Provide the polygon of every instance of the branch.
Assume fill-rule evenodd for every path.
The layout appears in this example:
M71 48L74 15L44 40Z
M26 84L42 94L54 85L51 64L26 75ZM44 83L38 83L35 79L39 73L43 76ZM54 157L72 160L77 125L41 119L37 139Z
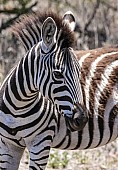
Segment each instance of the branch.
M89 19L88 18L88 22L85 24L84 31L87 30L87 29L91 23L95 16L98 8L99 8L100 2L100 0L96 0L96 5L95 3L94 9Z
M117 7L115 7L111 5L104 1L100 2L105 5L109 8L110 8L115 11L117 11L118 10Z
M14 21L15 20L21 15L18 15L10 19L4 23L3 22L0 28L0 32L1 34L2 30L8 28Z
M13 10L8 10L7 9L6 14L18 14L16 16L8 20L4 23L3 22L0 28L0 32L1 34L2 30L8 28L20 15L30 12L34 6L36 6L38 2L36 2L33 4L28 8L21 9L17 9L17 12L15 7L14 9L16 10L11 9ZM0 10L0 12L3 12L3 10Z
M69 0L65 0L64 5L65 6L71 7L73 9L77 10L76 6L72 4L72 1L70 2L67 1Z
M18 14L20 11L21 10L23 9L14 8L12 9L8 9L10 10L4 9L0 10L0 13L3 13L7 15L10 14Z
M8 15L11 14L16 14L20 15L28 12L35 6L36 6L38 2L35 2L35 3L31 5L31 6L27 8L23 7L19 9L17 8L13 8L8 10L6 9L0 10L0 13L3 13Z

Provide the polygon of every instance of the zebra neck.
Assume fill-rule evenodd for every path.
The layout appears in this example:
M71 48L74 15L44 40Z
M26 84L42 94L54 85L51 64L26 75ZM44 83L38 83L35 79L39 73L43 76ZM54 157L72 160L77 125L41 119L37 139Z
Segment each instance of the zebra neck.
M34 99L38 96L39 92L36 86L36 81L35 81L37 73L36 72L36 64L34 60L35 60L34 52L34 48L32 48L20 62L16 70L15 75L15 79L14 79L16 86L17 84L18 94L22 94L22 96L21 98L25 99L24 98L24 97L29 100L30 100Z
M31 52L28 52L26 56L23 58L22 59L13 71L13 73L9 76L8 77L7 82L4 88L3 97L4 104L12 113L17 114L21 112L27 112L27 111L32 109L39 101L39 91L35 88L34 79L34 65L32 62ZM6 110L5 112L7 112Z

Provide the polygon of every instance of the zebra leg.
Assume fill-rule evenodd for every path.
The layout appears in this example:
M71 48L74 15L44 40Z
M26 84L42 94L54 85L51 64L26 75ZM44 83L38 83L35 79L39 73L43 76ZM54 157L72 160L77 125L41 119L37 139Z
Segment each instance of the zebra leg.
M29 150L30 159L30 163L29 170L44 170L47 164L49 156L50 148L52 144L53 135L49 134L50 132L51 131L47 131L47 133L43 131L40 135L37 135L33 141L32 141L30 145L27 146L27 147Z
M0 138L0 170L18 170L19 165L22 155L24 151L24 148L21 148L14 145L10 143L4 139Z

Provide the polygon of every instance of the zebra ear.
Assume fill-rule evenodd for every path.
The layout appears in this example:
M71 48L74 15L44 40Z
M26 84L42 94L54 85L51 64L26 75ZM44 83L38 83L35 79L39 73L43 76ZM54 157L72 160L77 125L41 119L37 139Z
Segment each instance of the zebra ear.
M43 43L45 47L45 49L46 47L48 51L53 45L56 41L57 26L56 25L55 21L50 17L48 17L44 22L42 26L42 28L41 32L42 30L41 34Z
M75 26L76 22L75 24L75 18L72 12L70 11L68 11L64 14L63 19L63 23L67 24L72 32L73 30L74 32Z

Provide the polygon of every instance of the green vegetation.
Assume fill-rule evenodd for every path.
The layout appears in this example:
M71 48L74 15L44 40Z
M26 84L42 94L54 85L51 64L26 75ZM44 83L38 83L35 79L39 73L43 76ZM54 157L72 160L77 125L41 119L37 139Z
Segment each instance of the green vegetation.
M65 150L63 153L59 153L57 150L53 150L50 154L50 156L48 166L54 169L62 168L66 168L68 164L69 161L68 154Z

